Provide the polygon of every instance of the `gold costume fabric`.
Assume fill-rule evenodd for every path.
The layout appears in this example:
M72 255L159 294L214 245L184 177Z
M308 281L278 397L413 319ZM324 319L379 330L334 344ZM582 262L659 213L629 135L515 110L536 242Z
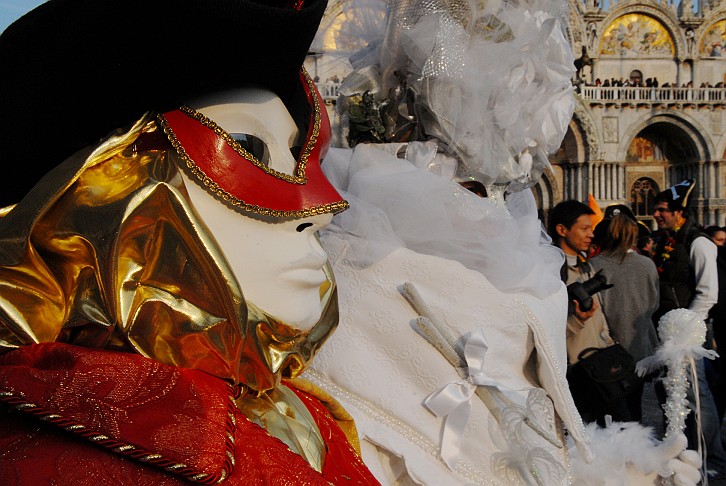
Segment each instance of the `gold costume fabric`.
M331 271L326 267L328 280L321 290L324 311L319 322L309 331L300 331L275 320L246 300L224 256L189 202L178 167L179 156L164 137L153 116L147 115L126 132L118 132L97 146L78 153L49 173L34 190L13 209L6 208L0 221L0 352L35 343L57 341L81 346L135 352L170 365L201 370L240 386L250 401L237 404L250 417L266 415L272 401L265 392L278 386L282 377L293 378L302 372L338 321L337 295Z

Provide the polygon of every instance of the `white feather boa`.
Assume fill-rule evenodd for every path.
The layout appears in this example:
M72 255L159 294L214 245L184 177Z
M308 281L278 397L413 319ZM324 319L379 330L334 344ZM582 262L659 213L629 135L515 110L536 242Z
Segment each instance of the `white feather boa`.
M662 484L664 478L672 478L672 484L683 485L696 485L699 480L700 457L693 451L684 450L687 442L685 436L679 435L671 439L660 441L654 438L652 429L635 422L620 423L615 421L603 429L594 423L588 425L587 430L595 459L592 463L588 463L580 457L574 447L570 447L573 484L585 484L595 486L621 486Z

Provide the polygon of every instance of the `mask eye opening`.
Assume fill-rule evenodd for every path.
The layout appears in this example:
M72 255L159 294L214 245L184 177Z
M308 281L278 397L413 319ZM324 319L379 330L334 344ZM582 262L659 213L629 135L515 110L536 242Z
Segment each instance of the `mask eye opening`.
M290 151L295 160L298 161L301 153L305 145L306 139L305 134L300 130L295 137L295 139L291 141L290 146Z
M296 161L299 160L300 154L303 148L302 146L294 146L290 148L290 151L293 157Z
M252 155L259 162L266 167L269 167L270 161L269 149L264 141L253 135L241 133L230 133L229 135L246 151Z

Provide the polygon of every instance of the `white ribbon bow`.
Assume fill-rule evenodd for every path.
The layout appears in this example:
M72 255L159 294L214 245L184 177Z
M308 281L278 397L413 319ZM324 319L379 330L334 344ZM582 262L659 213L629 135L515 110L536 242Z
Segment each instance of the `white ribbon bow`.
M444 416L444 429L441 442L441 457L451 470L455 469L456 462L461 450L461 443L465 428L468 422L471 410L471 399L478 386L500 386L497 382L487 377L484 371L484 358L488 348L483 331L479 329L470 334L464 345L464 354L468 370L468 377L464 380L460 380L447 384L428 396L422 403L437 417Z

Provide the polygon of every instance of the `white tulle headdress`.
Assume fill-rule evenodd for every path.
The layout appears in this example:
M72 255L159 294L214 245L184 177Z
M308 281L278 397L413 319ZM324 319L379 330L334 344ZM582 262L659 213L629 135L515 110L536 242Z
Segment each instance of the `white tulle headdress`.
M335 218L331 231L340 231L359 237L348 241L352 248L346 257L366 266L400 246L422 253L449 258L485 275L498 289L505 291L527 291L541 297L557 292L562 285L558 274L564 258L543 233L531 191L522 190L535 184L547 166L547 154L559 147L575 105L570 79L574 71L573 57L562 31L565 4L560 0L400 0L388 3L381 0L351 0L345 3L332 32L338 52L350 58L353 70L342 83L337 105L350 146L360 144L354 154L331 150L322 168L351 205L351 209ZM474 179L487 186L489 200L477 198L452 180ZM506 210L494 200L505 191L509 193Z
M367 46L350 57L355 72L346 78L340 91L344 98L339 106L348 122L348 138L351 145L361 142L402 142L433 139L439 142L439 148L460 161L459 174L489 184L505 184L510 192L534 185L548 165L547 155L559 147L574 109L571 79L574 73L574 60L562 30L565 5L561 0L486 1L474 0L400 0L387 5L379 0L349 2L352 13L346 17L360 24L365 12L380 19L384 10L389 21L367 24L388 27L366 30ZM350 32L351 28L344 26L340 32Z

